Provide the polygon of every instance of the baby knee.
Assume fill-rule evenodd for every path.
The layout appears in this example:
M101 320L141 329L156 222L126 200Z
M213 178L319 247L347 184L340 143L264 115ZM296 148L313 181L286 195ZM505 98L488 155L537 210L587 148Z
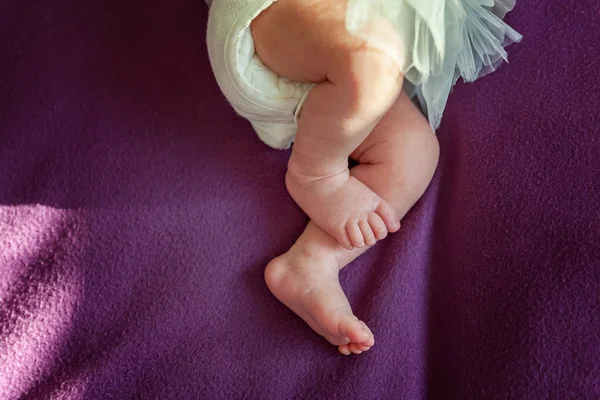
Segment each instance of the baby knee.
M427 133L423 137L423 166L424 170L429 172L429 173L432 178L437 166L439 161L440 149L439 142L436 135L428 126Z
M433 177L438 165L440 151L439 144L437 137L427 125L419 134L414 136L417 140L415 154L411 168L400 162L399 183L399 187L401 187L405 195L411 198L416 202L423 194L429 185Z

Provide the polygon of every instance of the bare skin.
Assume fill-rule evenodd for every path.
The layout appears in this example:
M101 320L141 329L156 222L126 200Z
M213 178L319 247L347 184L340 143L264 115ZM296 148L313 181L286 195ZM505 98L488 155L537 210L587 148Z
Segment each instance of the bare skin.
M346 249L366 247L368 240L377 239L382 231L394 232L399 229L399 220L392 206L348 172L348 157L365 139L394 103L401 90L402 78L397 64L383 52L367 46L365 42L350 35L345 28L346 1L342 0L279 0L261 13L252 23L251 28L257 54L266 65L281 76L296 81L317 83L307 98L301 111L296 138L286 177L286 186L291 196L318 226L331 235Z
M258 16L251 25L256 52L268 68L289 80L316 83L302 109L296 138L286 177L286 185L292 197L312 219L305 231L289 251L271 261L264 272L267 285L275 296L304 320L312 329L338 348L342 354L359 354L370 349L374 342L374 337L368 326L354 315L338 280L339 271L374 244L400 228L399 221L422 195L429 183L437 164L438 150L437 141L425 118L401 90L402 78L396 63L387 56L348 34L344 21L346 0L279 0ZM360 162L353 170L348 169L348 156Z
M359 354L370 349L374 344L374 336L366 324L355 316L338 280L339 271L356 258L365 252L367 248L346 249L311 221L304 232L289 251L271 261L264 272L268 287L277 298L307 322L312 329L338 348L343 355ZM393 206L399 218L403 217L423 194L431 179L437 165L439 150L437 140L424 117L403 93L391 109L368 137L351 155L360 164L351 170L351 175L362 182ZM382 231L378 239L384 239L388 232ZM372 245L376 242L372 238L368 243Z

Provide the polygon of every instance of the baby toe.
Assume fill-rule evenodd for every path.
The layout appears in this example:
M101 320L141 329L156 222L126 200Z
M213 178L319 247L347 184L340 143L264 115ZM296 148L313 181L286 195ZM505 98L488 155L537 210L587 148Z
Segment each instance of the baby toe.
M349 222L346 226L346 230L351 242L354 247L361 248L365 246L364 238L360 228L357 222Z
M337 235L333 235L338 242L341 246L348 250L352 250L355 248L354 247L351 240L345 227L339 231Z
M364 351L368 351L371 347L372 346L368 346L363 344L357 344L357 348L363 351L364 353Z
M339 352L342 354L347 356L351 354L352 353L349 348L349 345L347 344L343 345L340 345L338 348Z
M368 221L369 225L377 240L381 240L385 238L388 234L388 230L384 222L380 216L376 213L370 213L368 217Z
M367 246L371 246L375 244L376 242L376 237L372 229L368 220L361 220L358 224L361 232L363 236L365 242Z
M354 343L350 343L348 346L350 352L357 355L362 353L363 351L364 350L360 349L358 344Z

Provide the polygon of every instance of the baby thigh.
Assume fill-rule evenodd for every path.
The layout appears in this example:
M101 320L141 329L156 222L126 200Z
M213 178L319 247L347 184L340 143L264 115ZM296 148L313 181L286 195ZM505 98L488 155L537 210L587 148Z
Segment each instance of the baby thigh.
M360 180L396 209L398 218L402 219L410 209L424 193L430 182L437 166L439 155L439 145L437 139L426 119L403 91L396 102L386 114L371 133L350 156L360 164L351 170L352 175Z
M280 76L294 81L319 83L328 79L330 72L341 56L359 48L364 45L363 41L354 37L346 30L345 19L347 0L280 0L275 2L252 21L251 30L256 52L265 65Z
M401 89L403 77L395 60L385 53L368 45L364 40L354 37L346 30L345 21L347 0L279 0L264 11L253 21L251 26L256 52L266 66L279 75L295 81L309 81L317 84L308 96L299 113L300 120L296 140L296 156L303 149L314 157L330 160L345 157L360 144L395 101ZM332 154L321 154L326 148ZM340 149L327 145L332 143Z

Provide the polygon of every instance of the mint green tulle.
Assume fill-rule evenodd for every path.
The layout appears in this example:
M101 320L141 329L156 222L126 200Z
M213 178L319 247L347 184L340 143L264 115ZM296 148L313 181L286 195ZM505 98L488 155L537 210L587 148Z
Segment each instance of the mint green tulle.
M500 63L507 60L507 54L504 48L511 43L520 41L522 36L501 20L513 8L516 0L349 0L346 22L347 29L353 34L368 41L394 58L405 75L405 79L412 84L433 129L438 129L450 91L459 77L468 83L495 70Z

